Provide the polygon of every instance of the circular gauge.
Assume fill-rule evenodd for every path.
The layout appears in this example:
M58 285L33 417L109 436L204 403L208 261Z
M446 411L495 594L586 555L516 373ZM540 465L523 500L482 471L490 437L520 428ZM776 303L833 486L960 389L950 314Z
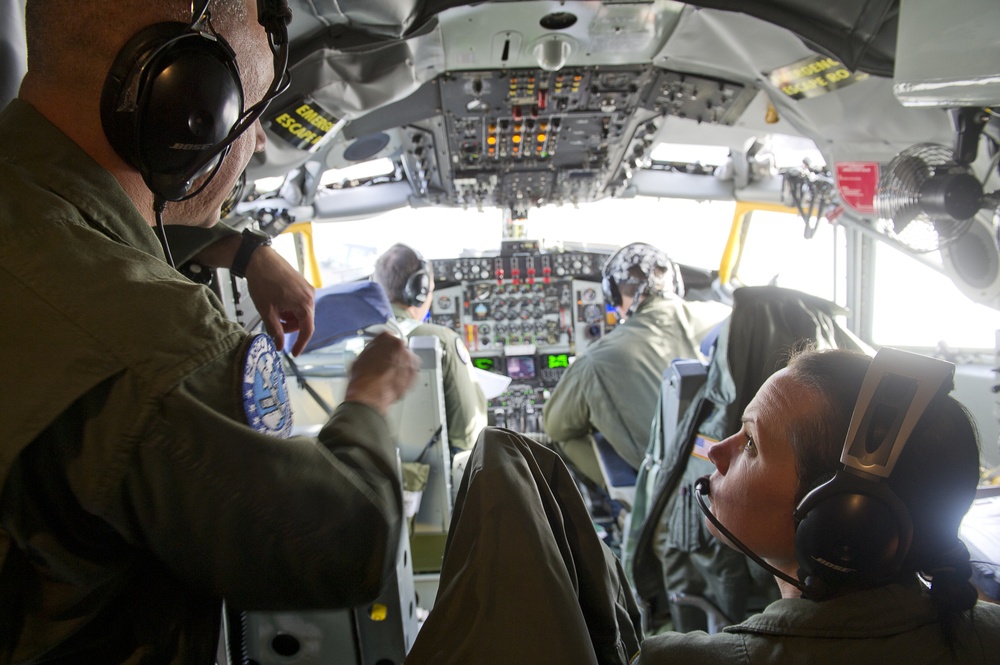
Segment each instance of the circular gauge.
M591 288L587 288L582 292L582 296L583 301L588 302L593 302L596 298L596 293L595 289Z
M586 305L583 311L584 320L590 322L596 322L601 320L602 316L601 308L596 305Z
M474 290L474 298L477 300L483 300L488 299L492 292L491 284L486 283L475 285Z

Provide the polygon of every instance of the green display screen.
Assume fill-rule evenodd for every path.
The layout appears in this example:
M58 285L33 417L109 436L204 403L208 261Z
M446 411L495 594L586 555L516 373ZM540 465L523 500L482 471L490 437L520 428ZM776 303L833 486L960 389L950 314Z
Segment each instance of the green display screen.
M478 358L473 358L473 365L479 369L486 371L495 371L495 359L490 357L482 357Z
M547 367L551 369L560 368L565 368L569 366L569 356L566 354L551 354L547 356Z

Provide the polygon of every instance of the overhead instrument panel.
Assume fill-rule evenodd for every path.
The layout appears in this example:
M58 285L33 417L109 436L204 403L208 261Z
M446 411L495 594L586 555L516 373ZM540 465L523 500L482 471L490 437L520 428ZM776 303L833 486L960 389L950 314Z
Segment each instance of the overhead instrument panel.
M657 75L643 107L668 115L712 124L733 125L751 102L757 90L721 80L662 70Z
M733 124L749 103L755 91L739 84L656 69L650 66L567 67L557 71L530 69L454 72L438 79L450 167L451 184L442 183L456 205L501 206L520 212L545 203L572 203L603 198L618 184L622 163L642 161L664 116L674 115L717 124Z

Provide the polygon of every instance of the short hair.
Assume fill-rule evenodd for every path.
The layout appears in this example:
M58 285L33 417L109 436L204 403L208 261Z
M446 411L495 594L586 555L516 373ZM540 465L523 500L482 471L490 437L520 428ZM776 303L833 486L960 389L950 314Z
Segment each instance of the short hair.
M434 277L432 263L424 261L423 257L415 250L405 244L397 243L391 247L377 259L372 280L382 286L391 302L396 303L405 303L404 290L409 277L422 268L427 270L429 283L433 284Z
M976 593L969 581L971 574L968 552L958 539L958 529L975 496L979 478L980 449L975 424L967 409L953 397L942 392L931 401L912 432L886 483L907 509L913 525L913 541L900 571L903 576L919 573L932 580L932 598L944 617L952 610L966 610L974 604ZM819 394L812 416L788 423L788 434L795 456L799 482L797 502L809 491L831 478L841 466L840 459L857 398L871 359L859 351L835 350L806 350L795 353L787 365L790 376Z
M131 37L145 27L155 23L172 21L191 22L191 0L174 0L155 2L147 0L27 0L25 7L25 23L28 70L32 76L43 76L52 80L89 85L96 81L102 82L107 74L103 67L110 66L118 52ZM210 0L209 7L214 26L225 31L247 23L246 0ZM102 71L97 71L98 64L102 66Z

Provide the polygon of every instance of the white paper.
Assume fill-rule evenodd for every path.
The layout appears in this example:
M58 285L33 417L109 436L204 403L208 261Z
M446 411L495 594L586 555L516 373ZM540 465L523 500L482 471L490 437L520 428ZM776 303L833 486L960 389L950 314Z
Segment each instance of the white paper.
M507 376L482 370L473 366L472 370L475 378L481 387L487 399L492 399L502 394L510 384L512 379Z

